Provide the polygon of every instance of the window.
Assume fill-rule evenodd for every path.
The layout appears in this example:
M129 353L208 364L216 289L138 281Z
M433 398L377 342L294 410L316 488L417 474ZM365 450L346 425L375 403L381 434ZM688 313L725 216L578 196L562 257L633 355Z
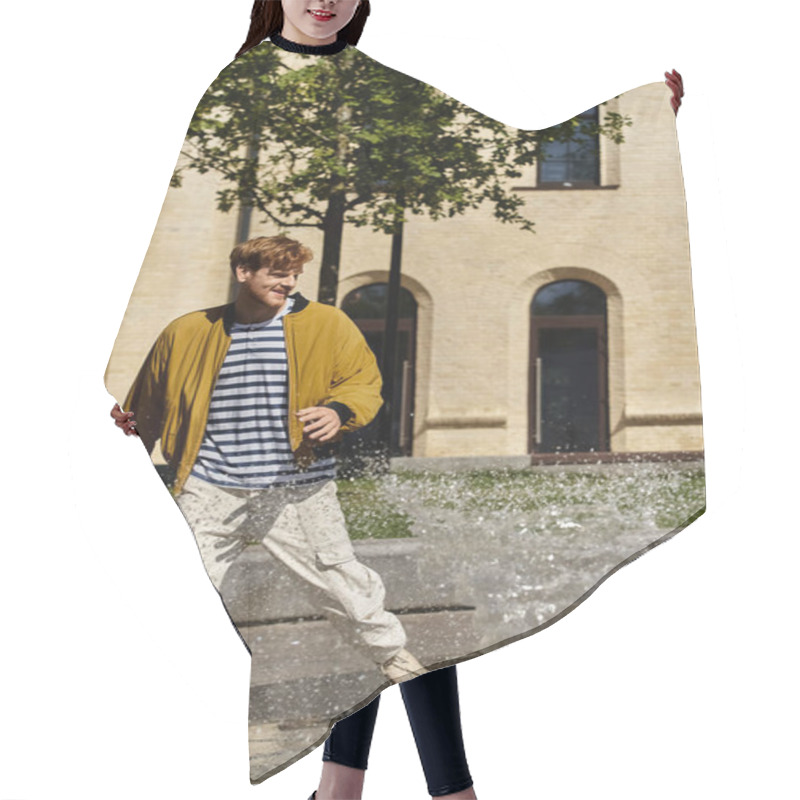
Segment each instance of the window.
M599 287L582 280L561 280L549 284L540 289L535 296L532 307L532 314L540 316L585 316L602 315L605 319L606 311L606 295Z
M530 422L530 453L603 452L609 450L607 312L606 294L597 286L582 280L560 280L542 287L536 294L531 305Z
M538 176L537 185L541 188L587 188L600 186L599 137L597 130L599 122L599 112L597 106L582 113L569 122L547 129L543 133L551 134L555 137L553 141L543 142L540 147L540 157L538 161Z
M388 449L391 456L411 456L413 447L414 397L417 303L411 292L401 286L399 298L399 314L394 365L394 374L390 382L384 373L384 391L391 382L392 398L386 407L391 415L391 428L389 432L380 430L381 419L377 419L364 428L345 438L340 455L352 461L366 454L379 450L376 444L378 438L388 435ZM341 308L358 326L375 355L379 365L384 369L383 358L386 340L386 320L388 293L388 283L374 283L362 286L348 293L342 302Z

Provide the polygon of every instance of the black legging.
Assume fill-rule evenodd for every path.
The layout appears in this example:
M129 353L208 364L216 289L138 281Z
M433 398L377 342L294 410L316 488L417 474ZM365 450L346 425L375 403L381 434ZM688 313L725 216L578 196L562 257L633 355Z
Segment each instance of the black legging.
M430 672L399 685L424 772L430 795L434 797L461 791L473 785L466 759L461 728L456 670L453 666ZM362 770L366 769L380 698L380 694L370 704L335 724L324 746L323 761L330 761Z

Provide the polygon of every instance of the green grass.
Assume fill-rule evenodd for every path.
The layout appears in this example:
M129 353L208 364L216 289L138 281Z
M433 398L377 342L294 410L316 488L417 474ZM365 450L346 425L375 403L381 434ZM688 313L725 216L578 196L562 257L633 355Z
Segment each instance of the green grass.
M337 491L341 506L347 522L348 529L351 539L362 539L369 538L380 539L409 537L413 535L411 530L412 520L408 515L386 500L381 490L379 480L372 478L353 478L337 481Z
M337 480L338 495L352 539L379 539L413 537L414 518L402 508L412 496L412 504L463 511L466 516L483 512L496 512L517 515L548 510L559 516L579 512L588 522L592 515L610 507L627 516L652 519L659 528L671 529L684 523L705 506L705 487L704 470L700 467L666 468L662 465L641 465L634 471L614 471L601 468L592 471L544 470L479 470L449 473L406 471L382 477L362 477ZM168 486L171 476L162 467L159 471ZM401 489L402 500L396 499L397 489Z
M463 511L466 515L481 512L533 513L548 509L568 514L581 508L583 514L591 517L594 509L610 507L623 514L651 518L659 528L668 529L683 524L704 506L705 482L702 468L663 469L659 466L645 466L631 474L600 470L593 472L584 471L480 470L458 473L401 472L384 479L356 478L339 481L339 496L353 538L383 538L412 536L413 518L392 501L390 492L382 492L382 480L396 481L397 485L410 490L416 501L428 506Z

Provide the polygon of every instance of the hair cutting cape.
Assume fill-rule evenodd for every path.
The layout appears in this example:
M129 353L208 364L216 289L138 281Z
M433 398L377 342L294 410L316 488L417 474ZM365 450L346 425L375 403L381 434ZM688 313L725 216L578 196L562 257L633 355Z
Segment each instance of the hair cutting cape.
M265 41L223 69L198 106L109 363L106 386L122 401L163 328L186 312L224 305L234 298L228 256L235 243L283 232L314 251L298 287L307 298L335 305L351 318L375 354L383 376L384 407L372 423L344 436L337 446L338 495L357 560L382 576L386 607L400 618L409 651L430 668L471 658L541 630L576 607L616 570L685 527L704 511L702 425L685 205L673 110L663 83L644 85L538 133L510 128L350 47L333 54L301 54ZM250 725L251 781L261 781L323 742L333 722L372 699L388 682L374 661L344 637L251 533L220 585L223 603L252 656ZM174 478L157 442L152 458L168 486Z

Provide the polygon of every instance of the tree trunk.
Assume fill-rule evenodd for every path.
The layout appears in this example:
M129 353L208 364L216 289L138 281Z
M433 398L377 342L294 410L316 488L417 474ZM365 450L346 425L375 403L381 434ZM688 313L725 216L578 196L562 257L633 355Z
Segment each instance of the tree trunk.
M234 245L238 245L250 239L252 218L254 209L254 204L251 198L245 200L246 194L245 187L240 184L240 201L236 229L236 237ZM245 157L251 164L253 179L257 180L258 171L259 149L258 139L254 137L248 143ZM235 301L238 285L232 275L229 290L229 302ZM252 193L253 187L248 185L247 189Z
M318 302L336 306L346 201L346 182L340 177L335 177L332 183L323 226L324 235L321 267L319 281ZM344 103L337 109L336 118L338 127L337 146L337 159L343 168L346 163L349 143L347 133L353 110Z
M338 286L346 198L343 190L331 194L325 214L324 225L324 234L318 292L318 302L336 306Z

